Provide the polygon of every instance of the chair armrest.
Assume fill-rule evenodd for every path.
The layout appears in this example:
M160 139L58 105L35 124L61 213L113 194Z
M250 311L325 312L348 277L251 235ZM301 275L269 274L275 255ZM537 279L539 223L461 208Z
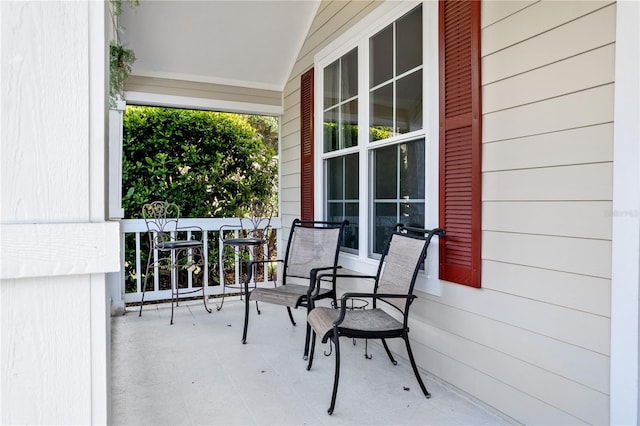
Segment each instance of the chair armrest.
M176 232L185 232L189 231L194 232L198 232L202 233L203 238L204 236L204 230L201 228L197 226L189 226L185 227L178 227L176 228Z
M272 260L266 260L261 259L257 260L250 260L247 266L247 270L248 270L247 276L245 280L245 284L248 284L251 280L253 272L253 265L258 264L262 264L274 262L284 263L284 260L280 259Z
M347 304L347 300L352 298L356 298L387 299L392 298L414 300L417 296L410 294L395 294L373 293L347 292L342 295L341 299L340 314L334 323L334 326L341 324L344 320L346 314Z
M334 266L326 266L328 267L313 268L310 272L310 276L309 287L307 292L307 296L310 300L319 293L320 287L320 280L317 272L323 271L330 270L334 269ZM335 269L341 269L343 266L336 266ZM334 274L324 274L331 276Z
M343 274L337 273L335 274L321 274L316 278L320 279L326 277L347 278L357 278L372 279L376 279L376 275L372 275L350 274Z
M329 274L325 273L317 275L316 280L317 281L315 287L316 295L319 290L322 279L326 277L337 278L354 278L375 279L378 277L371 275L350 274L348 273L342 274L338 273L334 274L333 272ZM340 265L338 268L342 268Z

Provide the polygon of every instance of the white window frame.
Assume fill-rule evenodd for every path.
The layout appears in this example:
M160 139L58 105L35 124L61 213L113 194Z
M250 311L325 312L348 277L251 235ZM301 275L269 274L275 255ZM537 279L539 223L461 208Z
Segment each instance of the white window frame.
M342 267L365 274L375 274L378 260L369 256L372 196L370 181L371 160L374 149L394 144L425 138L425 227L430 228L438 227L438 164L439 160L438 139L439 135L438 36L438 3L429 1L421 2L416 1L404 2L386 1L366 17L336 39L315 55L314 60L315 74L315 130L314 159L315 163L314 190L315 216L318 221L326 217L324 161L329 158L359 152L359 191L360 197L359 220L359 248L357 254L341 252L340 260ZM369 143L369 38L420 4L423 8L423 129L395 136L383 142ZM324 153L323 128L323 69L356 47L358 48L358 111L359 129L357 146L331 152ZM415 289L435 295L441 295L442 285L438 277L438 242L436 237L430 245L425 271L419 274Z

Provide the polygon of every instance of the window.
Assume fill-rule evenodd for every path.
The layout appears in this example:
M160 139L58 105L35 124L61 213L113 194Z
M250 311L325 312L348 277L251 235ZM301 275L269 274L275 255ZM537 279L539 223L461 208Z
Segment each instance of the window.
M323 73L324 81L324 118L323 122L324 136L324 152L330 152L358 145L358 82L357 51L356 48L325 68Z
M425 225L425 141L423 129L423 83L422 6L417 6L375 33L356 41L348 52L322 67L322 85L324 188L325 217L329 220L348 219L350 223L343 242L343 251L359 254L363 242L358 226L362 218L361 209L368 214L366 221L374 225L367 227L373 231L365 233L366 242L363 254L376 256L381 252L390 230L399 222L421 226ZM365 194L361 194L360 182L363 178L368 184Z
M434 273L438 271L440 279L480 287L481 239L481 165L480 2L443 1L414 3L386 1L315 56L315 68L322 77L316 80L316 90L323 94L315 101L317 125L315 135L322 142L315 152L316 173L314 179L317 202L322 202L324 217L333 219L348 218L353 225L356 216L357 222L343 248L342 265L363 272L371 272L369 259L377 257L392 226L399 222L418 226L446 228L446 237L433 243L440 248L431 252L423 275L418 278L417 288L439 295L440 283Z
M358 146L358 49L355 48L323 69L323 145L325 153L338 152ZM340 155L328 158L325 162L326 190L326 219L332 221L349 220L349 224L345 229L342 245L344 250L355 252L358 248L359 198L359 155L356 153Z

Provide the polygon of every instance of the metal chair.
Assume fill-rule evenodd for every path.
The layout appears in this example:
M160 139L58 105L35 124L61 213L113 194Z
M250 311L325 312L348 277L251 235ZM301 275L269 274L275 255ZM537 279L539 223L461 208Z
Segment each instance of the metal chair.
M313 308L308 315L307 320L312 329L311 351L308 360L307 370L312 368L316 335L320 335L323 343L330 341L335 347L335 370L333 390L328 414L332 414L334 410L339 380L340 366L340 337L367 339L380 339L389 358L393 364L397 364L384 339L393 338L400 338L404 340L412 368L418 382L425 396L430 399L430 395L421 378L416 365L408 338L409 329L408 325L409 307L416 297L413 293L416 277L426 258L429 244L433 236L444 236L444 231L440 229L427 230L398 225L397 230L392 233L381 257L376 276L337 274L333 277L369 278L375 280L373 293L346 293L342 296L340 309L321 307ZM372 299L372 309L357 310L349 309L349 301L355 299ZM384 306L400 312L403 320L398 320L379 306Z
M308 312L313 303L309 301L331 298L336 302L335 278L325 282L324 288L316 278L318 273L324 271L331 271L334 275L338 267L338 260L340 245L345 227L349 221L338 222L306 221L295 219L291 227L284 260L275 261L283 263L282 276L274 288L259 287L249 292L249 284L254 264L265 262L260 260L250 262L247 279L245 281L245 294L250 294L245 299L245 318L243 331L242 342L246 343L249 315L249 301L252 300L286 306L291 323L296 325L290 308L307 307ZM305 340L304 359L307 359L310 335L310 328L307 323L307 331Z
M204 307L211 314L211 309L207 305L204 281L201 289L189 290L181 292L178 285L178 277L179 269L186 270L190 273L197 273L204 267L207 258L203 243L204 233L200 227L179 227L178 223L180 215L180 210L176 204L164 201L156 201L144 205L142 211L148 233L149 245L149 250L140 306L139 316L141 317L148 280L151 275L158 275L160 269L169 270L171 275L171 319L169 323L173 324L174 310L174 304L178 306L180 295L202 292ZM178 239L178 232L200 232L200 239Z
M268 246L265 253L261 250L268 241L271 235L271 221L273 214L273 208L268 204L258 202L254 202L251 206L251 216L239 218L239 224L235 226L233 225L225 225L221 226L219 232L221 256L220 273L222 289L220 305L216 305L216 310L221 310L224 304L225 298L227 294L226 288L238 288L236 284L228 284L225 278L225 266L228 255L227 249L233 249L233 260L239 259L238 263L238 271L242 273L242 251L245 250L249 253L249 259L252 260L261 257L265 262L269 260ZM234 231L234 238L226 238L227 231ZM240 284L243 290L244 285ZM241 292L241 298L244 293Z

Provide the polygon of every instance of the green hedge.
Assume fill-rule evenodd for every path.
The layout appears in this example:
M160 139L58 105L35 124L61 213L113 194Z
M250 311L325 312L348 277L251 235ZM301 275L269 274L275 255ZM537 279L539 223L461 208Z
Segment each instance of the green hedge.
M182 217L234 217L246 215L248 206L255 201L274 203L277 198L277 163L275 150L264 142L264 138L251 125L247 117L235 114L150 107L128 106L124 116L123 159L123 205L126 218L140 218L143 204L157 200L166 200L176 203L180 208Z

